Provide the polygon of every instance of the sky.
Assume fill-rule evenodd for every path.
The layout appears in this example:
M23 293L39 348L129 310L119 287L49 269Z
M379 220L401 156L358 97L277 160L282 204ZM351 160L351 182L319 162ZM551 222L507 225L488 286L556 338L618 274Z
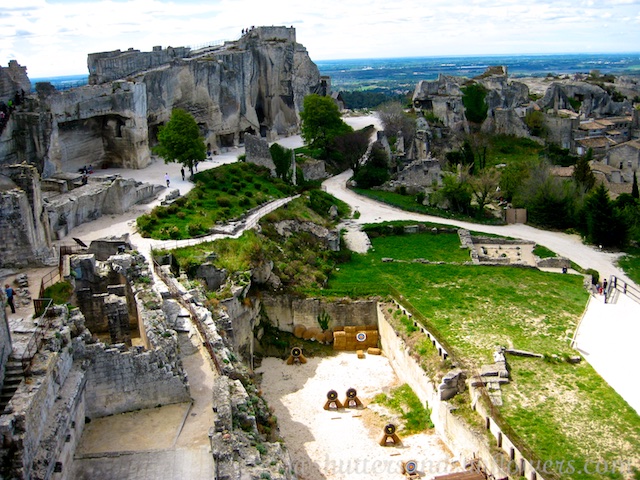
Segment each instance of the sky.
M11 59L26 67L30 79L54 76L87 74L87 54L132 48L149 52L153 46L185 46L196 47L213 42L239 39L243 27L280 25L296 27L297 42L305 46L312 60L470 55L581 53L640 53L640 0L341 0L304 1L298 0L0 0L0 65L7 66Z

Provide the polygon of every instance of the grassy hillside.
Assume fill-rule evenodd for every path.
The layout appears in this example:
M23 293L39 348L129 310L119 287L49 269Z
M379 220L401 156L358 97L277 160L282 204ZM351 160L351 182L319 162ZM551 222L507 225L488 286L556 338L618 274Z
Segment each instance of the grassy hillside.
M549 273L527 268L461 265L469 257L460 249L456 234L417 234L372 238L373 251L365 255L353 255L352 260L333 274L323 293L327 295L388 293L390 286L398 290L444 337L471 372L492 361L492 354L499 345L543 354L545 359L527 359L508 357L512 380L503 390L504 405L499 411L522 439L544 460L572 462L576 471L559 477L577 479L608 478L632 478L610 470L605 476L595 472L595 461L638 461L637 453L640 449L640 418L612 388L585 362L573 366L562 359L577 353L568 345L588 299L580 276ZM412 261L417 258L447 262L443 264L428 264ZM417 348L418 353L430 355L430 350ZM393 262L383 262L382 258L394 258Z

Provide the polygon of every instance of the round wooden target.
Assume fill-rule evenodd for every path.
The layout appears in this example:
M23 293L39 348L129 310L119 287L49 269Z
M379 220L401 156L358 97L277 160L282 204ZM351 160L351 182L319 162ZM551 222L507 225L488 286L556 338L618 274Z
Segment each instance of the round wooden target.
M411 460L406 462L405 467L405 472L410 474L418 472L417 471L417 463L415 460Z

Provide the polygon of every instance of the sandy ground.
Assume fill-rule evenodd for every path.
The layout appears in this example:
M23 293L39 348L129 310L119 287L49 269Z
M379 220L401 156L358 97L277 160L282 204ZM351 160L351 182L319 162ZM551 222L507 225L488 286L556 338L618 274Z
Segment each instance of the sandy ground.
M290 452L295 470L301 480L329 479L334 480L352 478L360 480L399 479L407 478L401 473L402 463L413 459L428 480L434 475L463 470L436 434L425 433L404 437L400 431L401 446L379 446L385 424L396 421L393 415L385 409L370 403L374 396L399 385L398 379L385 356L367 355L365 359L358 359L354 353L341 353L334 357L309 359L307 364L290 366L280 359L266 358L257 372L262 374L262 392L278 419L280 431ZM324 410L327 392L332 389L337 391L341 402L345 399L347 389L354 387L365 408L357 409Z

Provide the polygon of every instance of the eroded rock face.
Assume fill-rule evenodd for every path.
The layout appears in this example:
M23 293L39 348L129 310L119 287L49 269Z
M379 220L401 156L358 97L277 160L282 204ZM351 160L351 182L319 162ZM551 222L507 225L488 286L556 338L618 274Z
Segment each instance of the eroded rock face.
M586 117L594 116L598 117L602 116L627 114L632 111L631 104L627 99L621 102L614 102L608 92L599 86L585 82L573 81L565 82L554 82L546 90L544 97L537 102L540 107L545 110L551 109L556 110L561 109L574 110L574 105L578 102L580 106L578 110Z
M415 107L423 110L430 111L443 122L445 126L455 129L463 128L466 120L464 114L465 109L462 100L464 86L469 83L470 79L463 77L439 75L438 79L433 81L420 81L416 87L412 99ZM492 118L495 111L502 109L514 109L529 103L529 88L523 83L509 80L505 67L489 67L484 74L473 79L487 90L485 101L488 107L488 118Z
M213 153L244 143L244 135L248 133L273 140L279 135L288 135L298 132L299 114L305 95L322 91L321 80L317 66L311 61L305 48L295 42L295 29L283 27L258 27L245 34L237 41L196 51L185 48L154 48L153 52L117 51L89 55L90 85L63 92L42 93L38 99L32 97L28 105L13 116L7 131L18 128L27 132L21 146L16 142L0 143L0 158L31 163L46 177L58 171L75 171L84 165L144 168L150 161L150 147L156 144L158 128L168 121L173 109L179 107L189 112L199 124L208 149Z

